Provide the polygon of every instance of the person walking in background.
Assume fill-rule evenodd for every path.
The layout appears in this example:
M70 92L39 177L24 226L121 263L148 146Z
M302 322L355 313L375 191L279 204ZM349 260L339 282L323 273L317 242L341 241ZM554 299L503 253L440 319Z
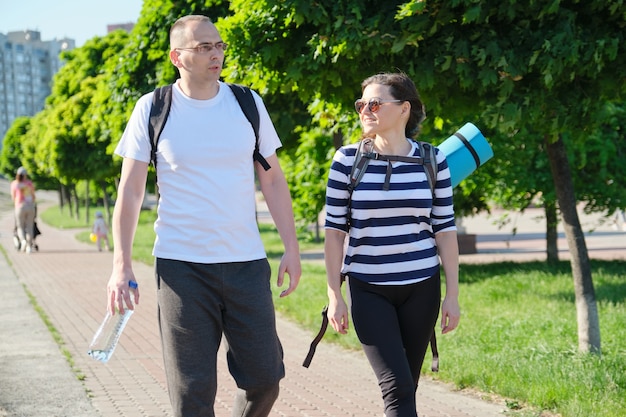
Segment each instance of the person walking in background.
M260 236L255 215L255 170L262 191L285 248L278 270L277 286L289 275L289 285L280 295L285 296L296 290L301 274L300 257L289 190L275 151L282 145L261 98L253 92L260 118L259 151L272 168L265 170L252 157L255 147L255 135L231 89L219 80L227 47L215 26L207 16L191 15L178 19L170 29L170 60L181 76L173 85L171 110L159 140L156 155L159 198L154 249L160 328L168 390L175 417L214 416L214 404L217 387L217 354L223 334L226 338L229 369L239 387L231 415L246 417L267 416L278 396L279 382L284 376L283 352L277 333L270 281L271 271ZM131 264L131 248L144 193L151 148L148 130L148 120L154 93L149 93L138 100L115 154L124 157L112 224L114 251L113 271L108 284L108 310L114 311L116 303L122 311L130 302L129 281L136 281ZM135 292L135 302L139 302L139 292Z
M103 213L101 211L97 211L95 220L92 229L92 233L96 234L96 243L98 251L102 251L102 243L104 242L106 252L110 250L108 236L108 228L106 223L103 217Z
M34 241L34 226L36 211L36 205L35 188L32 182L28 177L25 167L19 167L16 173L16 178L11 182L10 187L11 196L14 203L14 210L17 227L17 233L20 244L20 251L31 253Z
M341 293L342 280L347 279L351 314L357 336L377 377L383 397L386 417L417 417L415 395L424 358L441 306L443 334L457 328L460 317L458 297L458 248L449 169L444 155L437 150L438 172L433 196L422 164L379 159L370 161L361 180L353 191L350 204L349 184L358 144L341 147L334 155L327 184L325 236L325 260L327 272L329 304L328 321L337 332L345 334L349 328L348 307ZM388 156L419 157L419 148L413 140L426 113L414 83L403 73L386 73L372 76L363 81L361 98L355 103L369 151ZM440 257L446 277L446 295L441 304Z

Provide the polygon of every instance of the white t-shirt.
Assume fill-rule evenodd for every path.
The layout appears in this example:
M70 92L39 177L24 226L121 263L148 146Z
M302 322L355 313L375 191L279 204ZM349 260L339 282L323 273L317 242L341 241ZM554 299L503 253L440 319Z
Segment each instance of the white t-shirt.
M156 239L152 255L160 258L202 263L238 262L261 259L266 256L259 234L255 210L255 177L253 159L255 144L254 132L230 88L221 82L217 96L208 100L195 100L185 95L175 82L173 90L171 110L157 146L157 174L160 197L155 225ZM148 123L153 93L148 93L138 100L121 139L115 151L120 156L146 162L150 161L151 146L148 131ZM260 153L265 157L273 155L281 143L261 98L254 93L260 117L259 140Z

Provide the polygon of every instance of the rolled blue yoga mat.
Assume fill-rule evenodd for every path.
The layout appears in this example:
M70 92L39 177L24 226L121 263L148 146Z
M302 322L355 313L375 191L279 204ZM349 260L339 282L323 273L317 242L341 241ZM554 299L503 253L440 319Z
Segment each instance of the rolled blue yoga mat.
M451 175L452 188L456 186L474 171L481 166L493 156L493 151L486 139L477 127L471 123L467 123L441 144L437 146L446 156Z

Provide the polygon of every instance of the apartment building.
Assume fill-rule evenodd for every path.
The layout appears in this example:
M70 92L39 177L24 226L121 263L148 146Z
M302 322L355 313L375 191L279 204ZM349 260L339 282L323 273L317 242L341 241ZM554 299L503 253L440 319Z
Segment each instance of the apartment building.
M60 68L62 64L59 56L61 52L75 48L75 40L66 38L42 41L40 32L29 30L0 34L0 150L6 133L16 118L22 116L33 116L44 108L46 98L51 92L52 77Z

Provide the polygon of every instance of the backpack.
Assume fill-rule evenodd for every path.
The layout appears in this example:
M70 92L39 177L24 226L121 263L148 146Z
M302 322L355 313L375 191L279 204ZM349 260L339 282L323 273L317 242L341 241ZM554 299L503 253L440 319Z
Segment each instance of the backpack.
M420 156L416 157L389 155L379 154L375 152L367 152L362 148L369 144L369 139L360 140L350 174L348 188L349 194L347 208L348 206L348 227L350 227L352 193L360 181L371 159L394 161L398 161L421 164L424 166L426 175L433 198L435 190L436 180L438 169L436 158L435 147L428 143L420 141L416 141L418 145ZM322 324L318 333L310 345L309 351L302 365L307 368L309 367L316 349L317 345L321 340L328 326L327 305L322 309ZM434 328L430 341L432 356L431 370L438 373L439 367L439 358L435 330ZM389 165L383 189L389 189L389 181L391 173Z
M393 161L397 161L420 164L424 166L427 179L431 193L434 199L435 193L436 177L438 170L435 149L431 144L421 141L417 141L420 157L391 155L386 155L364 150L365 146L369 145L371 139L363 139L359 143L349 178L348 190L349 194L347 208L348 206L348 227L350 227L351 217L351 212L352 194L365 172L370 160L375 159L380 160ZM388 190L391 171L391 166L389 164L383 189Z
M165 86L156 88L154 92L150 114L148 130L151 142L151 161L156 171L156 158L157 144L168 117L172 101L172 85L170 84ZM244 114L252 126L255 136L255 149L253 155L253 159L261 164L266 171L271 168L268 162L261 154L259 150L259 130L260 120L258 110L253 96L251 90L247 87L240 85L227 83L234 94Z

